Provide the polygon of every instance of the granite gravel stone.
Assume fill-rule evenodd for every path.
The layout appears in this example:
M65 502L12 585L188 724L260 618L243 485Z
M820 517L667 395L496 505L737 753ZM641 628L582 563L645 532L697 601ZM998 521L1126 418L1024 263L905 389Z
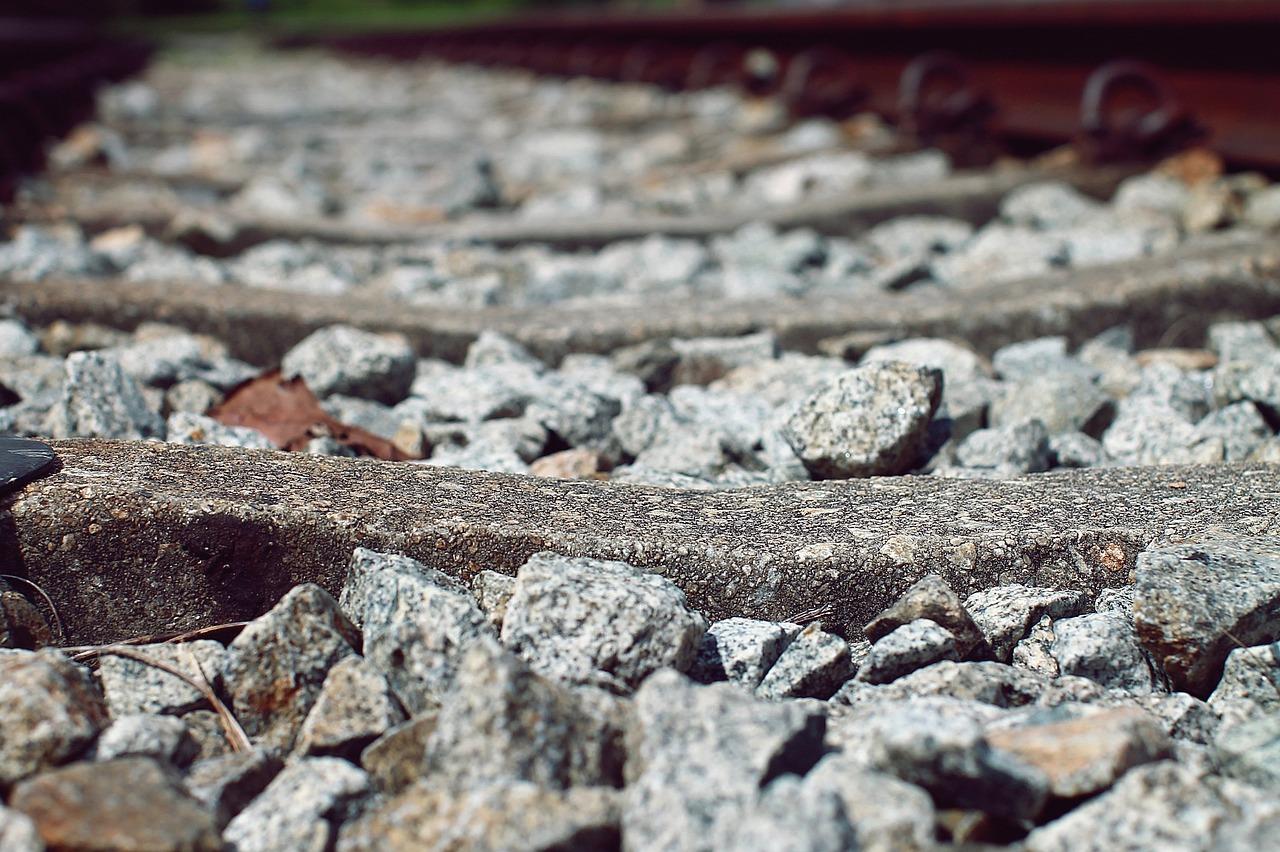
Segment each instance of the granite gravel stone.
M983 633L966 610L960 598L939 575L930 574L917 581L893 604L865 626L864 631L868 639L874 643L898 628L919 619L929 619L947 630L954 636L960 658L967 658L976 653L986 653Z
M756 699L733 684L697 685L674 671L664 670L648 678L635 695L635 725L629 737L627 772L630 782L626 790L622 826L629 849L713 850L710 831L719 818L752 808L763 785L787 772L802 774L816 762L823 752L824 715L807 704L796 702L772 703Z
M98 675L107 706L113 718L139 714L180 714L205 705L205 699L195 688L171 674L133 659L105 654L99 661ZM175 668L193 677L202 674L215 685L219 682L227 651L220 643L210 640L194 640L180 645L162 643L134 646L137 654Z
M56 650L0 653L0 790L32 774L67 761L83 751L107 724L106 708L88 670L68 660Z
M866 852L903 852L907 850L928 848L934 840L935 809L930 795L918 786L904 782L889 774L866 770L858 761L840 753L833 753L823 758L804 778L805 785L833 790L841 798L846 816L853 825L857 838L857 848Z
M735 617L713 623L703 637L694 660L688 671L689 676L700 683L710 683L727 680L750 690L755 689L799 631L799 625Z
M671 667L685 671L692 663L707 626L704 617L688 609L683 592L667 579L620 562L568 558L551 553L537 553L519 569L513 595L508 603L501 633L503 642L540 674L569 683L589 683L633 687L658 668Z
M331 848L337 839L336 825L359 812L371 790L367 774L344 760L332 757L307 757L287 765L252 802L230 821L223 833L223 840L239 852L272 852L285 849L320 850Z
M805 698L828 699L854 672L848 644L843 638L821 630L817 622L807 626L793 639L765 675L756 690L758 696L775 700L783 698Z
M314 705L301 727L295 749L297 754L317 756L334 755L354 761L363 748L389 729L405 720L405 714L382 673L365 658L352 655L337 662L329 671Z
M1027 636L1032 627L1046 616L1055 620L1084 614L1088 606L1088 597L1082 592L1042 587L1031 587L1015 584L995 587L972 595L964 600L964 607L985 636L995 659L1001 662L1009 662L1015 645Z
M416 356L407 342L400 338L369 333L349 326L331 326L313 333L288 352L281 362L282 374L287 378L300 375L316 396L339 393L394 404L407 397L415 376Z
M369 661L385 675L399 701L411 715L435 708L450 687L459 659L471 643L492 631L473 597L458 582L409 558L358 548L354 551L341 597L344 610L354 615L363 631L364 651Z
M857 845L855 832L846 814L842 798L833 790L824 785L813 785L792 776L782 776L763 790L754 806L744 813L723 812L712 827L710 840L713 848L741 850L748 852L841 852Z
M183 781L186 792L213 813L217 826L221 829L261 793L280 771L283 765L280 759L266 752L256 750L247 752L230 753L200 760L191 766Z
M186 766L197 754L198 746L188 733L185 723L177 717L142 714L135 714L118 717L101 733L94 747L94 760L105 761L127 757L146 757L177 766Z
M1139 638L1169 678L1175 688L1206 698L1218 683L1226 657L1238 645L1262 644L1280 639L1280 547L1268 539L1210 540L1201 543L1150 548L1138 556L1134 589L1134 618Z
M868 655L859 668L857 675L859 681L874 684L888 683L913 671L943 660L958 660L959 656L954 635L930 619L917 619L895 629L875 642Z
M359 631L346 619L335 600L317 585L305 584L293 588L270 611L247 625L230 645L221 673L232 711L251 738L262 747L283 751L291 750L304 721L320 695L329 670L344 657L354 653L360 644Z
M49 412L47 426L52 437L90 437L135 440L161 436L165 433L164 423L157 411L149 405L136 381L126 373L115 358L96 352L74 352L67 357L61 397Z
M925 440L928 425L941 400L942 372L899 362L881 362L844 373L801 402L786 421L782 435L815 478L831 479L893 474L907 471L917 462Z
M1058 663L1062 674L1086 677L1106 687L1142 694L1150 692L1157 687L1158 680L1131 624L1111 615L1089 614L1054 622L1054 640L1050 651Z
M1224 727L1256 717L1280 713L1280 641L1264 645L1234 649L1227 655L1221 678L1208 699L1208 704L1222 720Z

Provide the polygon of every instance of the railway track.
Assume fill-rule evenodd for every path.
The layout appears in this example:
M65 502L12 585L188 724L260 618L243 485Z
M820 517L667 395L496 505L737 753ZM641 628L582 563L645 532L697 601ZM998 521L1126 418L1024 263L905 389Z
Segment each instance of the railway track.
M356 53L399 57L438 56L453 61L528 68L539 73L644 82L678 89L729 84L779 96L795 114L847 114L868 109L897 122L926 144L950 146L959 153L990 151L1001 143L1025 150L1079 141L1098 161L1137 160L1163 155L1202 138L1239 166L1276 168L1280 131L1274 121L1278 69L1270 46L1280 31L1280 7L1271 2L1196 3L1167 0L1124 2L923 2L855 3L833 9L807 10L729 9L689 14L539 16L427 32L336 37L320 43Z
M0 732L0 803L0 845L193 849L421 849L467 837L465 848L1022 848L1263 848L1280 827L1274 803L1280 584L1280 190L1267 181L1266 116L1231 125L1231 97L1205 107L1193 82L1265 79L1270 3L1176 4L927 4L837 11L504 22L442 33L327 40L325 52L189 44L97 98L99 112L47 149L48 168L18 180L0 222L0 500ZM1080 136L1078 91L1093 68L1125 54L1159 66L1182 106L1119 98L1110 126L1223 129L1197 140L1171 132L1036 153ZM903 69L939 46L957 56L906 73L967 79L976 90L919 88L915 115L899 109ZM1172 48L1197 27L1207 43Z

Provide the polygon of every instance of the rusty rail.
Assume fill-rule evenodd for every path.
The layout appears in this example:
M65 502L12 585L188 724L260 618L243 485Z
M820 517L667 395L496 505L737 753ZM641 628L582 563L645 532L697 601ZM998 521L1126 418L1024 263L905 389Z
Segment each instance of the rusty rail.
M144 67L150 50L140 43L104 37L83 25L0 19L0 202L10 199L19 176L41 170L47 141L59 137L93 112L96 88L105 82L122 79Z
M845 115L857 110L877 111L925 143L968 153L995 139L1015 151L1042 149L1070 141L1079 142L1093 161L1148 160L1197 141L1209 144L1234 166L1280 169L1280 7L1276 0L958 0L905 0L812 10L731 9L651 15L542 15L439 30L291 40L289 44L323 44L345 51L409 59L425 56L478 64L523 67L539 73L647 82L674 89L727 84L783 98L796 114Z

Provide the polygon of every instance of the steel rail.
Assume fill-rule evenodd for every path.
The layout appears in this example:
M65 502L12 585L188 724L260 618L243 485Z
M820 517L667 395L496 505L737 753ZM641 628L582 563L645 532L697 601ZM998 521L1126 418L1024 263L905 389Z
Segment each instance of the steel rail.
M1149 160L1193 142L1206 142L1235 166L1280 169L1280 11L1276 0L1121 0L1115 3L1098 0L909 0L905 2L868 2L821 10L717 9L695 13L608 15L559 14L516 18L426 31L290 40L288 44L323 44L345 51L402 58L433 56L448 60L523 67L540 73L641 81L676 89L728 83L783 97L796 113L840 114L869 108L916 133L923 143L963 149L983 134L1022 151L1076 141L1097 161Z

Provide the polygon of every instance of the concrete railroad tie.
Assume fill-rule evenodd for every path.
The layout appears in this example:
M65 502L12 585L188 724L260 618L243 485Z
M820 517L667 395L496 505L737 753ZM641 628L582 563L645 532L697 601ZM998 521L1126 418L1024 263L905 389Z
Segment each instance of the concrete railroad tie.
M721 492L691 492L584 481L563 481L363 460L156 443L68 441L54 443L61 468L5 499L0 512L4 558L54 597L72 643L103 642L254 617L269 608L293 585L311 580L337 592L354 546L402 552L462 579L484 568L512 573L536 550L624 560L672 578L710 619L741 615L777 620L826 602L836 605L830 626L850 636L927 572L940 573L962 597L989 586L1019 582L1094 591L1127 584L1136 554L1149 544L1212 535L1280 535L1280 467L1264 465L1091 469L995 482L906 477L801 484Z

